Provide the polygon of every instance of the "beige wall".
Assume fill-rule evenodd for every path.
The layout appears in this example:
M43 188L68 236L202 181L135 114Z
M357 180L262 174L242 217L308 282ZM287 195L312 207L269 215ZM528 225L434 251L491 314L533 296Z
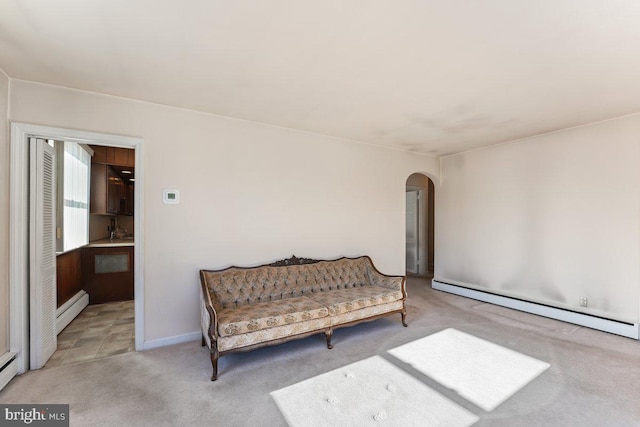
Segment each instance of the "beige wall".
M450 156L441 159L442 185L436 191L436 279L559 307L629 322L639 322L640 282L638 263L640 255L640 114ZM588 296L590 306L585 309L579 306L579 296Z
M8 337L9 329L9 241L9 201L8 197L9 187L9 132L7 119L8 111L9 80L2 70L0 70L0 158L2 163L0 167L0 193L6 196L0 197L0 239L0 356L9 349Z
M232 264L253 265L294 255L323 258L369 254L381 271L390 274L404 274L405 181L412 172L428 173L437 178L439 168L438 159L390 150L319 135L102 95L21 81L12 81L10 119L14 121L140 137L144 138L145 204L145 341L199 331L198 270L202 268L222 268ZM163 205L162 192L166 187L181 190L181 204Z

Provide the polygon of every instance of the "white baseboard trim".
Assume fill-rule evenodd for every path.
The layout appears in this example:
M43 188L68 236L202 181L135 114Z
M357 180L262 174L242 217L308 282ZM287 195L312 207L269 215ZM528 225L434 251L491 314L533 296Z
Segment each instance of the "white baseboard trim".
M147 350L181 343L199 340L201 339L202 333L199 331L185 334L163 338L148 341L144 341L143 346L143 350Z
M56 327L56 333L59 334L89 303L89 295L83 290L81 290L57 310Z
M640 339L639 323L626 323L608 319L597 317L562 309L498 295L432 280L432 288L438 290L473 299L521 311L578 325L635 339Z
M0 368L6 364L10 360L12 361L6 365L4 369L0 370L0 391L17 375L18 371L18 361L14 358L16 353L7 353L0 358Z

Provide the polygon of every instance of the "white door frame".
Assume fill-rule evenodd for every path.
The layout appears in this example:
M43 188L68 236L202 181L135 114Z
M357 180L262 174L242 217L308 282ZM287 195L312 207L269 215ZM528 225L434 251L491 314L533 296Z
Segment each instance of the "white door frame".
M46 139L67 140L81 143L130 148L135 149L136 184L134 188L134 225L136 237L134 251L135 339L136 350L142 350L144 341L144 183L143 152L144 140L140 138L67 129L13 122L11 126L10 159L10 258L9 262L10 300L10 352L17 354L16 358L18 374L28 370L29 352L29 288L28 284L29 268L29 160L28 137L38 137Z

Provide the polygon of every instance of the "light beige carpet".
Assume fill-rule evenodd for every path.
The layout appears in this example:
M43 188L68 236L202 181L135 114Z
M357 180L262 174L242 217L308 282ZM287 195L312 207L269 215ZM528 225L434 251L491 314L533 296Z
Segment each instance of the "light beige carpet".
M454 390L461 396L486 411L491 411L533 380L551 365L547 363L457 330L449 328L426 337L389 350L388 352L444 386Z
M212 383L208 348L200 346L200 340L139 352L132 352L66 366L30 371L13 379L0 393L0 403L70 403L71 426L122 427L172 427L177 426L200 427L286 427L287 423L270 393L305 380L376 355L412 374L431 388L479 417L473 427L565 427L640 426L640 341L630 339L503 308L431 289L423 279L408 278L409 299L407 304L409 327L404 329L396 316L335 330L333 337L334 349L328 351L322 335L246 352L233 353L220 358L220 378ZM452 327L499 345L550 363L551 367L491 412L484 411L460 396L389 355L388 350Z
M422 427L437 426L462 427L472 426L479 418L438 393L413 377L379 356L374 356L270 393L287 422L291 427L332 426L418 426Z

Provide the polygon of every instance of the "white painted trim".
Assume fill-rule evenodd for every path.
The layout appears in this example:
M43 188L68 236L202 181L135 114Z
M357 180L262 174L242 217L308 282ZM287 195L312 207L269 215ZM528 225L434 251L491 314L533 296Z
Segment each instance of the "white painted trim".
M438 290L497 305L521 311L570 323L635 339L640 339L638 322L631 324L592 316L567 310L502 296L432 280L432 288Z
M57 309L56 328L56 334L59 334L71 321L77 317L84 308L88 306L89 302L89 295L83 290L81 290L62 306Z
M72 297L68 300L61 306L57 308L56 312L56 316L59 317L66 311L71 307L81 298L85 295L87 294L84 290L80 290Z
M0 368L6 364L8 362L15 357L15 354L10 352L6 352L0 356Z
M13 377L17 375L18 371L18 361L14 359L5 368L0 371L0 391L10 382ZM6 353L0 360L0 367L4 365L8 361L16 355L13 353Z
M30 194L28 172L28 137L25 130L16 124L11 123L10 170L10 252L9 256L10 304L10 351L16 353L16 357L18 373L24 373L28 368L29 353L28 284L28 246L29 242L28 233L29 219L28 200Z
M28 225L29 211L28 198L29 194L28 165L28 136L35 136L47 139L67 140L81 143L130 148L135 149L136 161L135 209L134 224L136 235L134 252L135 262L134 281L136 350L142 350L144 339L144 178L143 146L145 141L141 138L115 135L21 123L11 123L10 157L10 291L11 295L10 308L10 350L16 354L18 373L24 373L28 368L29 343L28 300Z
M198 331L190 333L152 340L144 342L144 350L146 350L172 345L199 340L201 339L202 335L202 331Z
M134 261L134 300L135 322L135 347L137 351L144 350L145 325L144 308L144 227L144 220L145 216L144 211L144 145L140 139L140 143L135 146L135 162L136 182L134 188L134 228L135 232Z

